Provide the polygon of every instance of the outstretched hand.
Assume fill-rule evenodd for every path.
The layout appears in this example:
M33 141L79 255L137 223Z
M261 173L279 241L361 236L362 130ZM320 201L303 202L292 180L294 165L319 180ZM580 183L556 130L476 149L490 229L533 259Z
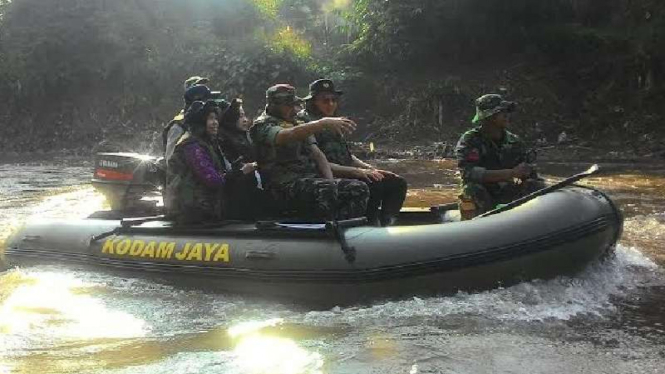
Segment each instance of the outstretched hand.
M350 134L356 130L357 126L355 122L347 118L343 117L325 117L321 119L321 120L325 128L338 133L342 135L346 134Z

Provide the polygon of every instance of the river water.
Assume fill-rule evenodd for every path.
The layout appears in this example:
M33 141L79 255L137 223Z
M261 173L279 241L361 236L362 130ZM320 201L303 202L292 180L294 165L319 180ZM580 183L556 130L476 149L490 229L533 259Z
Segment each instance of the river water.
M362 306L317 310L198 290L182 289L148 280L75 269L57 265L0 271L0 373L256 373L285 374L308 373L379 373L383 374L452 373L665 373L665 164L602 164L607 174L585 181L610 193L626 214L625 232L614 256L605 262L593 264L576 277L531 282L474 294L460 293L453 296L409 299ZM16 225L33 217L82 217L104 207L104 199L90 187L91 164L80 161L54 161L38 163L0 165L0 238L5 238ZM381 166L403 173L411 185L407 206L427 206L454 200L455 180L452 161L400 161L383 161ZM544 175L551 181L585 169L589 164L550 164L541 165Z

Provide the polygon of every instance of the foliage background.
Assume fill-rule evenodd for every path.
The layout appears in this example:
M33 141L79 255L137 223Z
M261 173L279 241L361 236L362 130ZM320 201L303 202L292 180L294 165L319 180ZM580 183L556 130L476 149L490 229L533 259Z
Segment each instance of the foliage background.
M190 75L206 75L228 97L243 96L250 113L256 113L263 105L265 88L275 83L291 82L305 95L309 81L323 76L333 78L345 92L344 111L362 125L355 138L379 141L453 141L469 124L474 98L485 92L499 92L520 102L521 109L514 119L515 130L532 139L542 138L553 142L562 130L583 142L613 146L619 142L633 147L662 148L662 122L665 111L665 3L655 0L191 0L0 0L0 151L48 151L58 149L89 149L103 142L127 148L158 152L158 131L182 105L182 82Z

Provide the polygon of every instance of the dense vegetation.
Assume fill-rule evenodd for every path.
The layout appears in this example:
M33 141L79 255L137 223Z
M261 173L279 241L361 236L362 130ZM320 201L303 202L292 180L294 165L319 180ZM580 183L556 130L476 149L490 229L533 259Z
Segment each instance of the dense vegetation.
M665 4L657 0L193 0L0 0L0 118L2 151L44 151L62 148L88 148L104 140L125 141L132 133L147 146L163 124L181 107L182 81L190 75L205 75L228 96L243 96L251 113L262 108L266 86L280 82L292 82L305 94L308 82L320 76L333 77L346 92L344 110L362 123L359 138L430 140L453 140L468 124L474 98L485 92L500 92L522 103L520 112L515 118L515 127L528 136L552 140L564 130L582 140L600 143L629 139L652 148L660 146L665 106Z

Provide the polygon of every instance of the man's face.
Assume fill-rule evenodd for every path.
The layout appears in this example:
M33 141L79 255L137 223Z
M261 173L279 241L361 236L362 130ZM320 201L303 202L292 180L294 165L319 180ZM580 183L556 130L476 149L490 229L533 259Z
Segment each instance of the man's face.
M338 107L338 95L334 93L322 93L317 95L314 99L314 105L324 116L329 117L334 115Z
M510 119L510 114L506 112L499 112L491 117L491 121L493 125L499 128L504 129L509 125Z
M297 114L295 104L291 104L289 105L278 105L277 108L280 115L282 119L289 121L293 120Z

